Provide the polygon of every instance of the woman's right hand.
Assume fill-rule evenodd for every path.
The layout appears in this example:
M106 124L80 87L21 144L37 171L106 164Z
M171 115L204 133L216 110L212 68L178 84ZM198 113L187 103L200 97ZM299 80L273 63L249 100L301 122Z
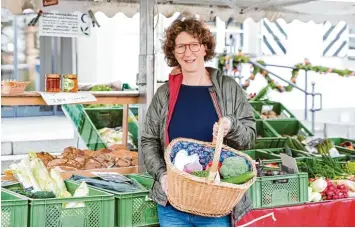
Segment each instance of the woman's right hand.
M179 66L177 66L173 68L170 74L173 75L177 75L181 73L181 70Z
M160 184L161 182L162 189L167 196L168 186L168 182L167 175L165 174L161 177Z

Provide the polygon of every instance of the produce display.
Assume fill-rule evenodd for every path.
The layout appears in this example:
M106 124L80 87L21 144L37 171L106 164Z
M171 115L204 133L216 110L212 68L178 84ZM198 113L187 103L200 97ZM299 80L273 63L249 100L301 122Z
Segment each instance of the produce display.
M263 119L273 119L284 118L283 116L279 115L277 115L277 113L271 110L269 111L265 111L260 114L260 117Z
M119 128L107 128L99 129L98 131L102 139L110 148L115 145L122 145L123 141L123 131L121 127L117 127ZM135 149L138 147L134 144L133 140L133 136L132 134L128 132L128 138L127 142L130 149Z
M305 159L302 161L298 161L297 163L299 170L303 172L307 172L310 178L314 178L318 176L322 176L328 178L333 178L342 177L355 174L355 173L348 173L346 167L346 163L341 163L337 160L330 157L331 156L324 155L320 158L309 158Z
M219 163L217 175L215 180L218 184L220 181L233 184L242 184L247 182L255 176L253 172L251 171L246 159L242 157L235 156L224 158L223 162ZM174 166L180 170L195 176L200 177L208 177L209 173L212 163L210 162L205 165L201 164L199 155L197 154L188 155L188 152L185 150L180 150L176 155L174 161Z
M341 147L345 148L349 150L354 150L354 146L352 142L344 142L340 144L340 148Z
M72 147L68 147L64 149L62 154L58 156L51 155L50 153L44 152L37 153L37 157L42 160L47 168L60 167L64 170L78 170L97 169L104 168L123 167L136 166L138 163L138 153L130 151L125 149L121 149L117 148L116 150L106 149L101 149L96 151L86 150L82 150Z
M10 79L12 80L5 80L1 81L1 93L6 94L23 94L26 88L30 83L31 82L18 81L14 80Z
M88 196L88 189L86 183L84 182L78 187L73 196L71 194L67 189L63 179L60 174L55 168L49 169L45 166L41 159L37 157L37 154L31 153L23 159L18 163L11 164L9 168L13 175L14 175L21 185L8 188L13 191L33 199L60 198L79 197ZM66 209L78 206L76 202L66 205Z
M77 175L73 175L70 179L81 183L86 183L91 186L98 187L102 189L109 190L122 193L128 193L137 192L142 190L142 185L141 187L138 183L131 180L125 181L120 181L116 180L114 181L110 181L99 178L91 178Z
M289 205L339 200L349 198L355 198L355 161L354 140L339 138L323 138L307 136L312 134L303 134L300 129L305 127L299 122L292 127L291 122L296 120L280 120L291 117L278 113L280 108L265 110L258 112L254 107L254 113L259 114L262 120L257 120L258 134L258 146L242 152L247 153L256 163L256 181L247 191L251 197L254 209L276 207ZM80 149L73 147L68 147L59 155L54 155L47 152L31 153L18 163L11 164L6 173L10 172L20 183L7 189L30 198L39 200L88 196L89 189L99 189L115 195L116 202L126 206L112 212L119 214L118 225L126 215L121 212L127 207L132 215L132 220L144 220L146 215L142 215L139 211L151 209L150 213L157 224L156 204L148 199L148 191L154 182L154 178L150 177L148 185L138 182L135 178L107 179L103 176L91 177L82 176L81 170L103 169L138 166L138 152L128 150L137 148L133 141L133 136L128 131L128 148L123 148L121 144L123 135L122 127L101 127L106 125L97 128L102 141L110 148L97 150ZM178 147L171 159L175 168L188 174L201 178L207 178L212 165L211 157L201 150L190 147ZM221 182L238 185L246 183L255 177L255 173L251 171L250 163L244 157L224 154L220 159L215 180L216 184ZM66 171L75 171L69 180L75 182L79 187L74 191L67 186L60 173ZM253 102L262 100L266 95L269 88L265 87L261 94L251 94L249 99ZM81 202L67 202L62 204L63 208L76 208L86 206ZM292 168L285 166L282 153L294 158ZM89 89L97 91L109 91L110 87L106 85L97 85ZM87 105L87 108L107 107L106 105ZM134 202L135 194L140 197L141 203ZM284 121L286 126L296 129L281 128ZM298 172L294 172L293 166L297 166ZM146 221L146 225L153 224Z
M306 157L313 156L317 156L319 157L323 155L328 155L332 157L338 157L341 155L340 154L336 147L330 139L326 138L323 139L319 138L307 138L303 136L299 135L295 137L287 137L286 141L286 145L290 148L305 152L302 154Z
M334 200L346 198L351 197L355 197L355 183L354 181L346 180L335 180L333 181L329 179L325 179L322 177L319 178L310 180L310 184L308 188L308 193L309 201L312 202L317 202L325 200Z

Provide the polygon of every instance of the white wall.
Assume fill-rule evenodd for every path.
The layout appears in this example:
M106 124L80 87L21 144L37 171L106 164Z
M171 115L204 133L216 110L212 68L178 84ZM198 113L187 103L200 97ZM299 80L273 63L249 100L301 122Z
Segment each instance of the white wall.
M350 68L355 68L355 61L350 61L346 59L331 57L322 57L322 25L316 24L312 22L307 23L302 23L297 20L287 25L286 29L288 34L287 49L287 55L283 56L262 56L258 58L263 60L269 64L292 66L298 63L302 63L307 57L313 65L318 65L341 69ZM313 72L308 72L308 91L311 91L312 86L312 82L315 82L315 91L323 94L323 108L334 108L355 107L355 103L352 97L355 97L355 77L349 77L345 78L341 77L336 74L329 74L323 75ZM303 93L295 89L289 93L280 93L275 91L269 94L273 100L282 102L291 109L304 109L305 98ZM245 27L249 35L250 39L249 46L245 48L248 49L253 53L258 53L261 48L258 48L259 42L256 37L258 26L253 22L248 21ZM266 81L260 74L251 84L247 91L250 92L256 92L266 85ZM271 71L276 73L285 79L290 80L291 76L291 70L273 67L268 67ZM305 74L302 70L297 79L297 85L305 89ZM311 98L308 99L309 109L311 106ZM274 79L284 85L288 85L280 80ZM245 69L245 75L248 75L248 69Z
M99 11L95 16L100 24L100 28L95 27L92 30L91 38L83 37L78 38L78 74L80 78L80 83L100 83L111 82L119 80L130 83L131 86L135 86L136 82L136 75L138 71L139 41L139 18L138 13L130 19L121 13L116 14L113 18L109 18Z

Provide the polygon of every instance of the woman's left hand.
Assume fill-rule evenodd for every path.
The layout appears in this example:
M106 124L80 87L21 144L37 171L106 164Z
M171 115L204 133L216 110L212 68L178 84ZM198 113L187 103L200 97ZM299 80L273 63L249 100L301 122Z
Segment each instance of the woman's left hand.
M221 119L223 126L223 137L225 137L229 132L231 128L231 123L230 119L224 117ZM213 137L216 138L217 138L219 124L217 123L215 123L213 127Z

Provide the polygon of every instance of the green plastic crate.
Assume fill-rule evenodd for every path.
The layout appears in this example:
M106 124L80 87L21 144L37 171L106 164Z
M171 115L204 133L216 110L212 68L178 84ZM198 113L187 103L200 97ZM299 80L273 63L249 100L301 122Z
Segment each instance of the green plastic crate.
M6 189L2 188L1 191L1 227L27 227L28 217L28 200L24 197L18 194L12 192Z
M247 150L245 151L240 151L242 152L249 155L251 158L255 160L256 159L262 159L260 160L269 159L277 159L281 157L275 154L270 153L259 150Z
M29 201L29 226L32 227L114 227L114 196L104 191L89 187L89 196L85 197L60 198L46 199L31 199L26 197ZM86 207L76 208L63 208L64 203L68 203L71 202L84 202ZM78 183L68 181L64 181L69 192L73 194L78 187ZM18 187L21 185L17 184L16 185L8 186L5 188Z
M252 157L250 158L256 159L267 160L280 159L280 153L286 153L286 148L267 148L265 149L260 149L250 150L240 151L247 154ZM313 156L307 153L308 152L292 149L291 148L292 157L297 158L302 157L311 157Z
M254 149L261 149L276 148L280 148L284 147L286 142L286 138L274 137L270 138L257 138L255 143L254 145Z
M146 173L142 173L144 174L127 174L126 176L137 181L138 182L147 189L151 189L154 181L153 177Z
M251 101L250 104L253 108L255 112L256 116L254 116L258 119L261 119L261 113L264 107L265 109L274 111L277 115L280 115L281 113L281 117L280 118L270 119L266 119L269 120L275 120L275 121L287 119L296 119L295 115L288 110L284 105L278 102L268 101Z
M312 157L313 155L308 153L308 152L300 150L294 149L290 149L291 153L292 153L292 157L296 158L299 157ZM283 153L287 154L287 150L286 147L282 147L284 148L270 149L263 149L266 151L270 151L275 154L280 155L278 154Z
M299 173L297 174L291 174L275 176L268 176L258 177L253 185L249 188L248 192L252 200L254 209L261 208L266 208L282 206L298 204L306 203L308 200L308 173Z
M284 137L289 136L302 135L306 137L309 137L314 136L312 132L305 127L300 121L296 120L288 120L270 121L268 120L264 122L267 122L274 131L278 134L277 137Z
M86 108L84 109L85 111L88 115L94 126L97 130L107 127L107 128L111 128L122 127L123 112L123 108L121 107L117 107L113 108ZM136 147L138 146L138 130L139 132L138 126L138 122L134 113L138 113L138 107L133 107L135 108L130 108L129 114L128 125L128 130L131 135L132 133L132 136L133 142ZM134 112L131 111L134 110Z
M276 132L271 128L269 124L261 120L257 120L256 123L257 137L260 138L276 137L278 136L277 132Z
M351 156L351 154L355 155L355 150L351 150L340 146L341 143L346 142L350 142L354 145L352 146L355 147L355 140L348 139L342 138L329 138L334 144L337 150L341 153L350 154Z
M64 112L72 121L82 139L90 150L97 150L105 148L107 148L106 144L103 142L97 130L94 126L94 125L85 111L83 105L79 104L71 104L67 105L62 105L62 109Z
M157 210L157 204L148 197L149 190L152 186L153 182L152 178L143 175L137 174L130 174L125 176L134 181L140 185L142 190L137 192L131 193L122 193L104 189L100 189L114 195L115 199L115 227L134 227L151 226L155 226L159 224Z

